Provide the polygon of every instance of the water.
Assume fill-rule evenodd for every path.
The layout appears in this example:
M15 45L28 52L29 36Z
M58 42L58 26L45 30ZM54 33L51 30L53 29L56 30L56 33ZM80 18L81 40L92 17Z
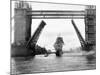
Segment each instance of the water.
M95 59L90 59L92 60L87 59L86 56L76 55L71 55L67 53L66 53L61 57L56 57L55 54L52 54L47 57L44 57L44 55L38 55L33 58L34 57L26 57L28 58L20 57L13 57L11 60L12 67L11 68L12 74L17 74L21 73L25 74L28 73L26 74L30 73L43 72L59 71L65 71L80 70L95 69Z

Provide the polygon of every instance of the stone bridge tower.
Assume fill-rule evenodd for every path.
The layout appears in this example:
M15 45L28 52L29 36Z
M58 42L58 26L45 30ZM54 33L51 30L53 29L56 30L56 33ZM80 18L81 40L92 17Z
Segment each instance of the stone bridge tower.
M31 36L31 27L32 17L31 16L27 16L27 12L33 9L31 7L27 2L23 1L19 1L15 3L15 7L14 12L15 17L14 21L15 19L14 30L15 28L14 33L14 43L17 45L25 45L27 41L28 41Z
M84 11L86 11L85 24L85 41L92 43L95 47L96 43L96 6L92 5L88 5L90 6L87 6L86 10Z

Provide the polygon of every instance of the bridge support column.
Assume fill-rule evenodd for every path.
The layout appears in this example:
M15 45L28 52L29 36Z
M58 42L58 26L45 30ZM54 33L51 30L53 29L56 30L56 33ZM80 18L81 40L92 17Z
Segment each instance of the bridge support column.
M31 16L27 16L26 13L27 15L27 11L32 10L32 9L29 5L28 3L21 1L15 3L14 16L15 14L14 20L15 24L14 25L14 44L12 45L12 49L11 53L12 51L12 56L23 56L28 54L28 50L24 48L26 47L25 46L28 40L30 39L31 35L31 23L32 19Z
M95 49L96 43L96 7L91 5L92 6L88 6L86 10L85 23L85 41L92 44L93 45L92 48L94 46Z

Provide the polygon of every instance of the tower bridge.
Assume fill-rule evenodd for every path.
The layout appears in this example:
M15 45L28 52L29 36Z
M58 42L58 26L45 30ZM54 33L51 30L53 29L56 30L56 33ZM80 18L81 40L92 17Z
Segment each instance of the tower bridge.
M21 46L23 46L23 48L27 48L24 46L29 45L28 43L32 41L30 41L31 39L35 41L35 42L39 40L38 39L42 30L45 27L41 27L42 25L38 28L37 28L36 32L32 37L31 34L31 29L32 19L84 19L85 25L85 38L83 42L85 41L86 42L92 43L94 47L96 44L96 10L95 6L88 5L86 9L84 10L76 10L78 11L74 10L32 10L32 6L30 6L27 2L21 1L15 3L14 14L14 20L15 22L14 29L15 27L14 32L14 46L18 46L19 49L12 49L12 55L16 56L16 55L20 56L20 55L24 56L22 55L30 55L29 50L27 49L21 49L20 45ZM76 33L78 34L78 38L81 40L80 42L83 40L82 37L78 31L79 31L78 28L75 27L75 24L73 22L74 26L75 29L76 28Z

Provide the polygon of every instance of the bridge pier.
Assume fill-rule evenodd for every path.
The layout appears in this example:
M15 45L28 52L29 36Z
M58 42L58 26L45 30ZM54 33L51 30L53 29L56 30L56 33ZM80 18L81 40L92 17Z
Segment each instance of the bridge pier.
M95 49L96 43L96 7L91 5L90 5L86 7L88 8L85 10L86 14L85 19L85 41L90 44L93 45L89 47L94 47Z
M15 22L14 27L14 42L12 46L12 51L11 52L12 56L23 56L28 55L28 51L25 47L26 44L29 39L30 39L31 35L31 24L32 20L31 16L27 16L26 13L27 15L27 11L33 10L32 9L29 4L23 1L20 1L15 3L14 14L15 15L14 22Z

